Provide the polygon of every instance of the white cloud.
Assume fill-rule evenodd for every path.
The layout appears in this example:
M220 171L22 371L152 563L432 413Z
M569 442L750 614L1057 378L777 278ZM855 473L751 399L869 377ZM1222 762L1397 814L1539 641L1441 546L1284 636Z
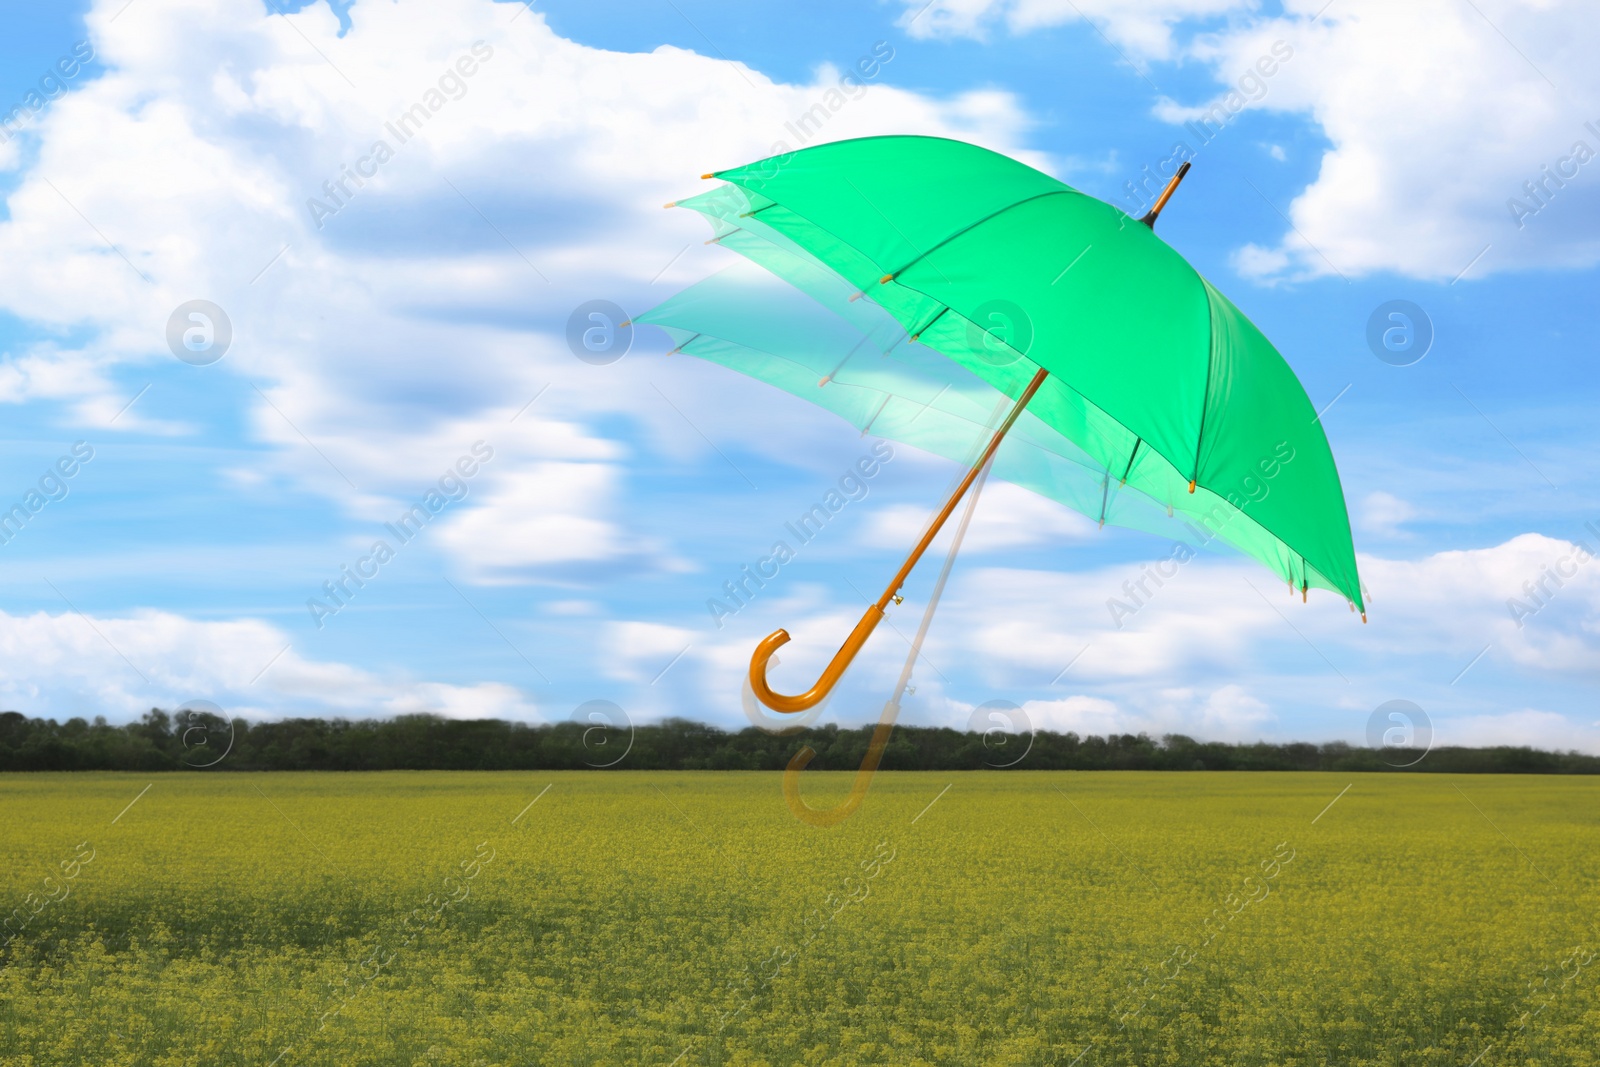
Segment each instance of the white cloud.
M1170 688L1117 701L1084 695L1026 702L1022 709L1036 729L1101 736L1144 733L1157 738L1169 733L1181 733L1205 740L1234 741L1256 740L1264 737L1274 717L1266 704L1235 683L1204 691L1186 687Z
M618 680L636 683L649 684L675 663L678 657L684 654L697 635L686 629L648 622L612 622L604 627L600 641L605 653L602 659L607 665L607 675Z
M1187 19L1220 15L1242 7L1253 8L1254 4L1242 5L1236 0L1142 0L1132 3L1118 0L923 0L902 0L907 9L900 21L914 37L968 36L984 39L991 25L1002 22L1010 33L1019 34L1088 18L1120 47L1145 59L1170 59L1174 54L1173 26Z
M1334 597L1313 592L1309 606L1288 595L1252 564L1196 559L1158 589L1151 581L1143 606L1135 603L1142 568L1130 565L1076 575L992 570L970 580L986 592L965 606L977 621L982 649L997 662L1034 669L1064 666L1079 649L1090 646L1070 675L1076 679L1134 678L1177 681L1196 664L1234 668L1259 664L1266 639L1299 640L1284 618L1338 664L1431 654L1462 655L1462 662L1491 641L1491 656L1525 668L1593 676L1600 671L1600 567L1579 544L1526 533L1491 548L1439 552L1414 561L1361 556L1358 563L1370 593L1372 625L1361 626ZM1104 602L1112 596L1139 609L1117 629ZM1513 599L1535 609L1518 623L1508 605ZM1307 657L1321 675L1327 666L1315 657Z
M1034 728L1060 733L1075 732L1082 736L1096 735L1103 736L1148 732L1152 723L1124 714L1113 701L1082 695L1076 695L1049 701L1029 701L1022 708Z
M1407 536L1407 532L1402 529L1403 524L1416 517L1416 510L1407 502L1386 492L1374 491L1362 500L1358 514L1357 524L1363 531L1379 537L1390 538Z
M1392 619L1389 631L1403 635L1407 652L1480 647L1492 641L1490 656L1503 657L1521 668L1594 677L1600 674L1600 568L1589 554L1598 543L1590 539L1586 550L1574 543L1535 534L1524 534L1493 548L1441 552L1415 562L1363 559L1363 572L1374 593L1374 611ZM1519 618L1514 603L1525 613Z
M1096 532L1096 524L1076 511L1010 483L991 481L983 489L980 502L962 543L962 555L975 554L1033 545L1082 540ZM905 504L883 506L874 511L860 538L864 543L880 547L886 545L905 545L908 549L921 536L932 516L932 509ZM948 545L950 533L960 518L952 518L933 551Z
M255 719L307 715L336 715L356 718L427 712L453 718L496 718L529 721L539 718L535 704L517 688L499 683L460 685L376 675L350 665L305 658L280 629L259 620L199 621L166 612L144 610L125 616L83 616L73 613L15 616L0 612L0 702L29 714L62 718L103 714L114 720L132 719L153 706L170 710L192 700L212 701L230 715Z
M1591 752L1600 751L1600 732L1593 723L1576 726L1563 715L1527 708L1499 715L1472 716L1434 721L1433 746L1466 746L1471 747L1504 745L1556 751L1577 750Z
M487 439L501 452L465 501L446 514L438 543L473 581L571 575L572 564L630 565L662 554L619 500L625 453L595 425L618 414L637 420L668 454L705 451L700 432L661 400L640 360L596 368L573 359L559 330L577 303L602 296L638 310L724 252L701 248L700 222L659 205L697 187L702 171L768 155L800 116L827 116L807 137L831 139L890 131L958 135L1013 151L1027 121L1009 94L986 90L938 100L892 87L893 61L866 88L837 95L839 72L823 68L810 83L785 84L733 63L666 46L649 53L608 52L559 38L536 11L486 0L405 0L357 5L345 36L325 4L280 17L253 0L144 0L124 13L121 0L102 0L86 17L105 74L67 94L25 135L36 143L0 222L0 305L43 332L84 341L35 343L0 364L0 403L45 400L68 406L72 419L101 428L129 399L115 379L126 364L173 366L163 333L176 305L200 296L224 307L235 335L223 362L192 374L248 378L252 434L276 447L254 472L307 486L358 518L382 522L410 504L473 439ZM438 107L404 144L388 127L431 94ZM736 412L705 432L738 434L756 415ZM136 407L117 428L183 430L140 421ZM515 411L544 387L550 391L512 426ZM372 174L357 185L347 174L365 159ZM379 138L394 158L374 163ZM311 199L338 212L314 218Z
M1587 268L1600 260L1600 70L1590 59L1600 45L1600 22L1585 0L1483 0L1466 4L1451 0L1337 0L1289 0L1282 16L1264 16L1250 0L936 0L919 16L923 0L904 0L912 34L981 36L996 22L1017 34L1087 18L1135 62L1199 60L1211 65L1223 89L1215 99L1185 106L1162 96L1152 113L1176 124L1206 112L1280 40L1294 53L1265 82L1265 93L1246 106L1307 117L1329 142L1312 183L1285 206L1293 224L1276 243L1245 245L1234 258L1239 271L1265 280L1387 271L1429 280L1473 279L1504 269ZM1274 208L1261 204L1262 218L1277 227ZM1241 197L1257 197L1241 184Z
M619 472L614 465L594 463L535 463L518 466L515 478L503 478L478 501L479 505L444 520L435 541L464 567L469 578L481 582L506 581L534 567L551 574L559 569L576 576L603 565L615 568L640 565L652 555L643 543L625 537L618 524L583 514L615 501Z
M1343 0L1318 21L1310 20L1319 3L1292 3L1293 16L1265 20L1203 40L1195 52L1213 64L1221 81L1251 64L1275 38L1295 48L1257 107L1310 116L1330 142L1314 181L1286 208L1294 224L1276 249L1290 261L1273 275L1364 274L1382 270L1442 281L1509 269L1589 266L1600 260L1600 245L1592 221L1600 211L1599 164L1571 165L1565 188L1550 187L1549 206L1518 222L1507 204L1514 197L1530 202L1523 183L1541 179L1541 165L1555 166L1581 140L1600 154L1600 137L1583 124L1600 118L1600 76L1588 58L1600 44L1600 26L1588 4L1567 0L1532 5L1499 0L1474 5L1435 0L1395 5L1377 0ZM1259 271L1275 264L1245 257L1240 268Z
M964 578L958 596L941 610L960 612L972 630L952 643L942 630L931 643L930 658L952 657L963 643L976 653L999 685L1001 678L1048 681L1072 665L1066 685L1136 679L1177 684L1188 668L1201 663L1241 667L1264 633L1283 623L1243 582L1250 577L1260 588L1275 589L1258 569L1240 563L1196 560L1158 588L1137 563L1069 574L988 567ZM1112 614L1110 599L1133 610L1132 615Z

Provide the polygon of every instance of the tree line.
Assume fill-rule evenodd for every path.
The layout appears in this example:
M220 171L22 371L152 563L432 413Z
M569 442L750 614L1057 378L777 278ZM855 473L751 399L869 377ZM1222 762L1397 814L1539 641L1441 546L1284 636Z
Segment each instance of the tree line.
M855 770L866 754L874 728L823 725L779 736L753 727L731 731L679 718L633 727L572 722L533 725L495 720L452 720L430 715L407 715L381 721L305 718L253 723L207 712L151 710L137 721L121 725L73 717L64 723L0 712L0 771L531 770L782 770L802 746L815 750L811 769ZM1376 750L1342 743L1207 743L1177 734L1092 736L1042 731L1029 735L900 725L895 730L881 762L885 770L1289 770L1600 774L1600 757L1513 747Z

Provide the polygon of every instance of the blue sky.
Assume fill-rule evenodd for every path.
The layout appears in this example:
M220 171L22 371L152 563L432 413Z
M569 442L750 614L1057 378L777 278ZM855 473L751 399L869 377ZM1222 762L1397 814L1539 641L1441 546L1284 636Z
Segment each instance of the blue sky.
M827 2L766 14L715 2L506 5L481 0L303 5L288 15L242 0L193 9L174 0L4 7L0 94L9 112L82 40L95 54L0 149L1 503L20 501L79 440L94 454L0 551L0 704L32 715L127 717L201 698L248 717L417 711L557 720L588 699L612 700L641 722L672 713L738 727L740 672L756 639L782 625L797 636L781 679L798 689L882 585L954 473L948 464L905 448L757 600L718 630L705 604L873 444L827 414L711 365L665 355L665 336L642 328L625 358L601 367L576 360L564 340L570 313L597 298L636 313L732 262L691 216L658 205L700 189L699 173L758 158L864 54L893 48L876 79L828 120L823 139L901 131L959 136L1010 152L1130 211L1124 184L1193 136L1185 126L1279 43L1291 53L1197 159L1160 232L1274 339L1320 408L1343 477L1372 618L1363 629L1335 598L1263 601L1271 575L1240 557L1207 556L1119 631L1104 602L1170 546L1144 533L1087 530L1058 507L999 486L988 493L931 635L904 721L964 725L977 704L1013 700L1038 727L1360 741L1374 708L1392 698L1417 702L1446 743L1515 742L1599 751L1600 568L1580 563L1519 626L1506 602L1600 528L1593 365L1600 163L1572 161L1575 141L1600 149L1600 86L1585 56L1598 32L1580 7L1363 3L1251 5L1226 0ZM456 500L320 627L307 605L479 441L490 451ZM334 215L317 219L307 205L478 42L488 51L434 118ZM938 566L932 558L826 713L848 723L877 717ZM1373 310L1397 298L1420 305L1435 331L1431 350L1410 367L1381 362L1365 341ZM199 298L222 307L234 336L222 359L201 367L175 359L165 336L174 309ZM1571 175L1519 224L1507 201L1561 166Z

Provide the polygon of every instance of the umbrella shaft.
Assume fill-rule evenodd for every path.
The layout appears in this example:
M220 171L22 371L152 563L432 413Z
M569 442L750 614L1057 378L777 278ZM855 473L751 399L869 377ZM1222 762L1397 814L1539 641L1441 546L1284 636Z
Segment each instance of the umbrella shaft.
M1042 366L1033 377L987 445L985 449L946 502L875 605L880 614L899 591L909 575L982 470L995 453L1003 439L1049 374Z

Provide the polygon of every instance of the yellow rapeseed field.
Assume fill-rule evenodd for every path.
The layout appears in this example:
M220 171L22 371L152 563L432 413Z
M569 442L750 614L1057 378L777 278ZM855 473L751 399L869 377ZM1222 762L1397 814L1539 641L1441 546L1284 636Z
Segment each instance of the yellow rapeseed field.
M0 904L7 916L0 959L0 1064L9 1065L631 1065L1420 1065L1600 1065L1600 781L1584 778L1405 775L1005 772L880 774L862 811L833 830L802 826L784 808L777 775L752 773L523 773L13 775L0 778ZM843 795L850 776L807 773L807 794L818 806Z

